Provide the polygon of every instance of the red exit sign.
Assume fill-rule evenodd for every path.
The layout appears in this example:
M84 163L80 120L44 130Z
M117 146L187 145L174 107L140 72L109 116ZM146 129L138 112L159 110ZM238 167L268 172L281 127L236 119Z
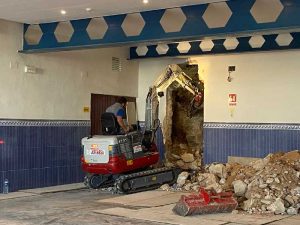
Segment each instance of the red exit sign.
M236 106L237 104L237 94L229 94L229 105L232 106Z

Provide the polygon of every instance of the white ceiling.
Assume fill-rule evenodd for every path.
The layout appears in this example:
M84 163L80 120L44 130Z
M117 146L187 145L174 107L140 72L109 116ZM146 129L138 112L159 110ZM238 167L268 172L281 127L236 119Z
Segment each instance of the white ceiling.
M78 19L103 16L145 11L157 9L178 7L179 6L199 4L224 1L225 0L149 0L149 4L143 4L141 0L0 0L0 19L2 19L31 24ZM67 11L67 15L61 15L60 11L63 9ZM92 8L92 12L87 12L85 8Z

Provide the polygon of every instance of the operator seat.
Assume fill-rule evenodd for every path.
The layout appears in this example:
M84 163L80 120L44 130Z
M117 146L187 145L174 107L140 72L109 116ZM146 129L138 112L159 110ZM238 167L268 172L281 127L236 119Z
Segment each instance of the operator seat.
M105 135L115 135L120 134L120 127L117 121L117 120L116 116L112 113L106 113L108 112L104 113L101 116L102 133Z

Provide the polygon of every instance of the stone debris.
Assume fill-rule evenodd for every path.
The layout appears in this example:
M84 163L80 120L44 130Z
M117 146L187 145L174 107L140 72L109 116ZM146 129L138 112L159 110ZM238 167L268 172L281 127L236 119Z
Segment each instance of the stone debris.
M284 202L281 198L277 198L274 202L267 207L267 210L275 213L276 214L282 214L284 213L286 209L285 208Z
M181 158L184 163L190 163L195 161L194 155L190 153L186 153L182 155L181 154Z
M167 167L176 167L180 168L184 170L193 170L195 171L200 170L200 169L202 165L200 158L200 152L199 150L195 150L194 154L186 152L180 155L175 154L171 154L172 162L168 161L166 164ZM186 145L181 144L182 149Z
M296 150L286 153L282 153L270 154L263 159L259 159L247 165L242 165L237 163L225 164L216 163L206 166L205 171L199 173L200 169L181 173L175 185L166 189L165 185L161 188L170 191L174 191L178 190L196 193L201 188L208 190L213 190L218 193L225 191L232 191L234 194L239 204L239 210L243 210L249 213L267 213L295 215L300 213L300 152ZM185 165L189 163L195 162L195 158L187 154L185 156L181 155L179 160L181 165Z
M298 209L296 208L291 207L287 209L287 214L292 215L297 215L298 213Z
M161 189L165 191L170 191L171 189L171 187L167 184L165 184L161 186Z
M181 173L180 173L177 179L177 186L180 187L184 186L186 183L187 178L189 177L189 173L187 172L183 172Z
M218 181L217 177L213 174L208 173L198 174L198 182L200 186L206 189L212 189L217 193L218 193L222 192L222 188Z
M242 181L241 180L237 180L232 183L234 188L234 191L237 196L244 196L246 192L248 185Z
M211 164L213 165L209 166L209 172L219 177L220 178L226 178L227 174L226 173L226 167L222 164Z

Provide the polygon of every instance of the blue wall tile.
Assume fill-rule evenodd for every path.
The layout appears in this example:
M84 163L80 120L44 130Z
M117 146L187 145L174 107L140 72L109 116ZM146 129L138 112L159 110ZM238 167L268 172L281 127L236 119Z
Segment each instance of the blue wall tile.
M204 126L204 159L205 163L220 162L227 162L228 156L253 157L257 157L261 158L264 157L270 153L278 152L279 151L286 152L291 150L300 149L299 137L300 133L300 125L294 124L234 124L206 123Z
M80 167L81 145L81 138L90 134L90 123L87 121L26 121L0 120L0 139L4 140L6 144L0 144L0 192L2 192L3 181L6 177L9 181L9 185L10 191L15 191L24 189L35 188L72 183L78 182L82 182L84 174Z
M23 122L8 121L4 122L0 120L0 139L4 140L6 144L0 144L0 192L2 192L3 182L5 178L9 179L10 192L25 189L51 186L78 182L82 182L84 174L80 167L81 145L81 138L90 134L90 123L66 122L62 125L56 121L47 122L46 125L42 122L36 121L26 122L23 127ZM218 162L227 162L227 156L263 157L270 153L278 151L287 151L296 149L300 149L300 125L278 124L236 124L204 123L204 159L205 163ZM160 128L157 134L157 144L162 157L164 153L163 134Z

